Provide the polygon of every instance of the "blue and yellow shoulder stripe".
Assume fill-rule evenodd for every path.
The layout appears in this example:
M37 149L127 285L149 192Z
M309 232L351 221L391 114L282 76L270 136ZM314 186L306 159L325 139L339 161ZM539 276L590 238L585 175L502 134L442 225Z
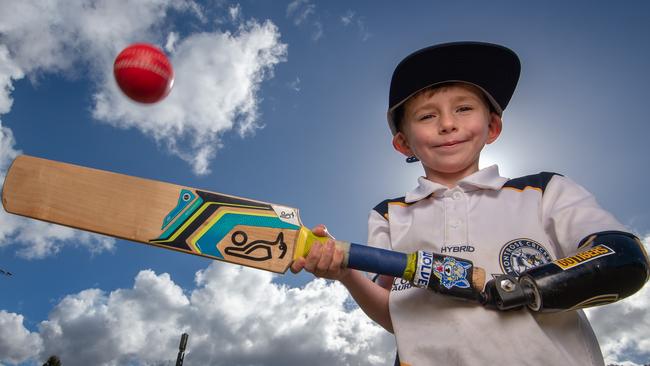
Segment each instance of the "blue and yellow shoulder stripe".
M397 197L399 198L388 199L384 200L372 209L378 213L388 221L388 213L390 205L396 205L406 207L412 205L405 202L405 197Z
M511 179L504 184L502 188L505 189L509 189L519 191L523 191L527 189L531 189L536 190L543 194L548 184L554 175L562 176L561 174L550 172L540 172L540 173Z

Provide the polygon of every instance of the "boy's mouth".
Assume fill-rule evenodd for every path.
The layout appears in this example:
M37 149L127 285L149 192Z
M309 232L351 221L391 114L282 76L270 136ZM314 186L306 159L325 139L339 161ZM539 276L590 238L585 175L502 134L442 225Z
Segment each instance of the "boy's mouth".
M451 147L459 144L466 141L455 140L451 140L453 141L450 141L440 144L434 147Z

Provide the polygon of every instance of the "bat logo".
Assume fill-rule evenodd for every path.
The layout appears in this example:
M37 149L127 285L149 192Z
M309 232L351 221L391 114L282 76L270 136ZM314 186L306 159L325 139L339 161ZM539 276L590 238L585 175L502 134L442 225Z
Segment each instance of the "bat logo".
M284 241L284 235L281 231L275 241L257 240L248 243L248 235L243 231L237 231L232 234L231 239L232 242L235 246L225 248L225 253L229 255L238 257L254 261L264 261L272 258L272 247L277 245L281 252L279 258L282 259L285 255L288 247Z
M253 240L260 238L250 233L245 233L242 227L277 229L299 230L299 226L291 222L283 221L269 204L197 190L181 189L175 206L163 220L163 232L156 238L149 241L154 244L224 260L224 255L241 258L254 262L263 262L278 256L283 260L288 250L282 231L273 242L266 235L264 240ZM284 210L284 214L298 216L289 210ZM276 235L275 229L271 235Z
M293 219L295 216L294 212L286 213L288 212L282 211L279 216L283 219Z

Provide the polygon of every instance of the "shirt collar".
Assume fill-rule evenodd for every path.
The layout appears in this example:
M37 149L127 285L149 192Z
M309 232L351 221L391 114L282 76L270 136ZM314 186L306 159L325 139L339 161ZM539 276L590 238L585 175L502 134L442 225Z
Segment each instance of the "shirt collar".
M482 189L495 190L499 190L505 183L509 179L499 176L498 165L492 165L476 172L464 178L457 183L457 187L466 192ZM424 177L418 177L418 186L413 190L407 193L405 197L405 203L412 203L428 197L431 195L441 194L450 189L444 185L429 180Z

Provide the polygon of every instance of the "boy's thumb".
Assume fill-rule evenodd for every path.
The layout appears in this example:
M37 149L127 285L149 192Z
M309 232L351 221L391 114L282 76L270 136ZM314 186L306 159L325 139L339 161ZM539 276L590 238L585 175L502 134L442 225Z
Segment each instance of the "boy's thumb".
M323 237L329 237L333 239L335 238L329 233L329 232L326 226L322 224L320 224L318 225L312 229L312 231L315 235Z

